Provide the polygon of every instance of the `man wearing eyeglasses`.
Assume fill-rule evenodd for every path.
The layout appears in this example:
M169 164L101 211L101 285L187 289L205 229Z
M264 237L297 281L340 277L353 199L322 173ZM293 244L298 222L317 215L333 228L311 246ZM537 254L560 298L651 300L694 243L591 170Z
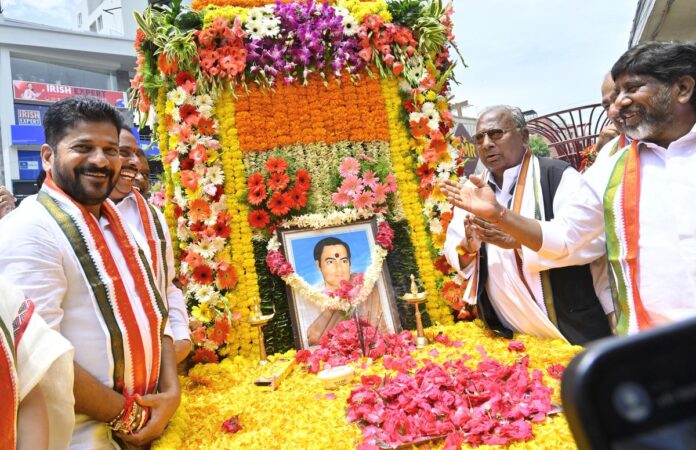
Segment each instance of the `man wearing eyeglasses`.
M611 334L606 315L613 310L610 295L604 295L604 303L598 299L589 263L596 257L588 252L579 252L567 258L564 262L568 267L540 271L526 268L520 252L520 243L489 221L471 215L456 207L453 219L448 229L444 252L448 261L468 282L464 301L476 304L480 318L497 334L511 339L514 332L543 337L564 339L574 344L580 344ZM493 106L483 111L477 121L474 139L481 161L486 168L482 176L495 194L497 201L522 215L539 220L551 220L565 199L569 198L579 185L581 176L567 162L534 156L528 146L529 132L521 109L508 106ZM597 292L603 292L607 282L597 270ZM592 245L601 247L604 243L597 241Z

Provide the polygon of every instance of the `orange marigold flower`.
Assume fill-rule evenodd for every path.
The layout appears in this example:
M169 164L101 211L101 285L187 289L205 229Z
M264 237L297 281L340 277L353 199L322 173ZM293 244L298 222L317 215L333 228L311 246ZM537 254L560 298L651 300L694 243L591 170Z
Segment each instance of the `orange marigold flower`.
M281 173L286 171L288 167L288 162L281 158L270 158L265 165L265 169L269 172L274 172Z
M248 221L251 227L259 229L264 229L270 222L270 218L268 214L265 210L254 210L249 213L248 217Z
M194 200L189 204L189 208L188 215L189 219L195 222L199 221L203 221L209 218L211 211L209 203L203 199L199 198Z

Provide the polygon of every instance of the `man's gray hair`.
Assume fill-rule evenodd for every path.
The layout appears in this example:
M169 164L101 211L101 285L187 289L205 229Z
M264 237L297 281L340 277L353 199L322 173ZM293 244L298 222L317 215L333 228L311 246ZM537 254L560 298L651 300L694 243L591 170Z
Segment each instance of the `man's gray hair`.
M479 115L479 119L485 115L493 111L505 111L509 113L512 117L514 121L517 128L523 129L527 127L527 122L521 109L517 107L506 105L495 105L484 108Z

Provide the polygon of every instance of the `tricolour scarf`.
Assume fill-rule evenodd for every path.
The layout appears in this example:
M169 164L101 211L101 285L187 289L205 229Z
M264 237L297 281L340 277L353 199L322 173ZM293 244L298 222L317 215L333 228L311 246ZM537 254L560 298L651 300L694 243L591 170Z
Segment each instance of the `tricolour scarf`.
M6 318L0 317L0 398L2 403L0 407L0 449L14 449L16 444L16 423L19 403L18 390L19 392L16 367L17 356L16 351L20 343L23 334L34 312L34 304L26 299L20 306L16 317L12 318L11 329L6 322Z
M134 282L136 292L128 292L120 272L125 267L118 267L95 217L82 205L76 202L57 187L49 175L38 196L38 200L58 224L70 243L80 263L84 278L103 318L110 338L110 356L113 362L113 387L118 392L145 394L153 392L156 388L160 372L162 339L167 312L149 266L144 255L128 232L120 216L111 202L107 200L101 206L101 214L108 221L126 263L126 268ZM146 323L138 322L133 307L135 303L140 303L147 318ZM149 335L150 348L146 352L143 334Z
M610 280L617 319L616 332L620 335L632 334L651 327L653 322L644 307L640 295L638 283L639 269L639 212L640 190L640 166L638 142L634 140L618 159L609 180L604 196L604 210L607 253L609 264Z
M168 277L166 259L166 240L162 226L153 207L138 191L134 189L133 193L138 209L139 216L142 223L146 238L155 279L157 279L162 295L166 295L166 289L168 281Z
M523 158L514 191L510 209L516 213L542 221L546 219L543 205L539 161L528 148ZM556 313L554 305L549 272L543 271L539 273L539 277L532 276L532 284L528 283L523 269L523 265L520 255L516 250L512 250L515 254L519 279L527 291L557 329L558 327ZM474 305L479 282L478 278L480 259L478 253L474 262L474 271L465 291L464 300Z

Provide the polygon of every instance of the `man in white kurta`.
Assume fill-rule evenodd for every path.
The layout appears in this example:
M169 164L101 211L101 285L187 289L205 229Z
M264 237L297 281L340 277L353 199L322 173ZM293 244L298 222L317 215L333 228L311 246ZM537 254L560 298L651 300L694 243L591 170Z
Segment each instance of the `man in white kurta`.
M177 362L181 362L189 353L191 346L189 326L189 319L183 294L173 283L176 274L170 232L163 215L157 210L149 206L143 196L145 193L134 192L133 187L136 175L141 170L138 144L130 129L123 128L119 137L119 143L122 165L120 176L109 198L116 203L116 207L155 271L159 289L167 301L169 309L169 319L173 335ZM147 232L144 225L145 220L152 225ZM156 241L154 246L150 246L150 241Z
M556 266L552 265L538 270L528 270L518 252L519 245L489 223L482 222L465 224L468 214L456 207L448 229L445 245L445 255L449 263L468 281L464 299L471 303L478 302L482 319L497 332L508 336L510 331L542 337L568 339L575 343L583 343L609 333L608 326L586 322L606 319L597 313L600 301L604 314L611 312L611 300L607 292L608 282L602 275L602 262L595 263L592 278L587 272L567 273L551 272L544 274L539 272ZM523 215L543 220L559 210L560 205L570 197L579 185L581 175L565 163L535 158L527 148L527 131L523 116L517 108L499 106L485 109L478 118L476 140L481 160L486 167L483 178L494 192L498 202L515 208ZM596 259L581 252L568 259L568 264L582 266ZM476 236L488 243L483 254L470 253L468 258L461 255L462 249L475 253L479 247L471 242ZM584 278L570 285L565 284L567 279L579 274ZM584 288L578 296L568 291L566 287ZM483 292L478 287L480 278L485 284ZM595 248L603 248L603 242L594 242ZM489 302L495 313L487 313Z
M148 276L147 267L136 253L133 239L107 197L120 170L118 136L121 120L118 111L104 102L90 97L75 97L52 104L45 116L44 125L47 143L42 146L42 159L47 178L39 194L25 199L17 209L0 223L0 274L9 279L35 302L37 311L51 327L60 332L75 348L74 360L75 380L74 387L76 420L70 448L83 449L120 448L107 423L123 416L129 397L150 410L150 420L134 434L117 436L122 440L141 446L160 435L178 405L180 396L170 332L162 327L166 324L166 310Z
M496 221L498 225L530 250L522 250L529 265L536 256L549 259L566 257L582 249L593 239L605 232L610 259L612 291L616 308L618 334L633 334L645 329L696 315L696 214L693 204L696 192L696 94L696 44L648 42L629 49L612 68L616 95L615 102L626 134L635 141L609 158L599 161L588 170L578 190L552 222L542 223L524 218L506 209L496 201L494 194L481 180L473 179L474 188L447 182L447 195L452 202L476 215Z

